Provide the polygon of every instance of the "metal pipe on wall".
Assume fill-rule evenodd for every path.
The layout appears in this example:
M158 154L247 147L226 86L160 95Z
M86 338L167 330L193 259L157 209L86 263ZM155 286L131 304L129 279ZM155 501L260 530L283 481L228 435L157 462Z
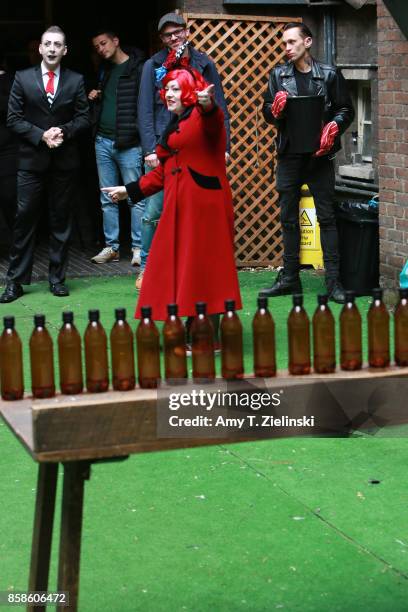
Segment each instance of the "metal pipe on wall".
M325 9L323 17L324 43L324 49L325 61L327 64L334 65L336 61L337 52L336 35L336 23L334 14L332 9Z

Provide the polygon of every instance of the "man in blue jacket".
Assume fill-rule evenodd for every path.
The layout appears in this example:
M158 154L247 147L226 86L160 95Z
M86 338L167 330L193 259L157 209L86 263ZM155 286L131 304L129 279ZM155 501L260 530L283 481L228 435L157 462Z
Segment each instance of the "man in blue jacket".
M215 98L217 103L223 110L228 141L226 155L227 159L229 155L229 116L224 96L220 78L213 61L204 53L197 51L188 41L189 31L186 23L181 15L174 13L167 13L158 22L158 32L165 48L154 55L145 63L142 74L138 107L138 120L146 171L154 169L159 163L155 150L157 142L168 123L172 115L166 108L159 96L159 92L162 87L161 82L167 71L176 65L182 58L201 73L208 82L215 85ZM140 289L147 257L157 224L161 215L163 203L163 196L161 192L146 199L146 206L142 221L142 236L141 271L135 286Z

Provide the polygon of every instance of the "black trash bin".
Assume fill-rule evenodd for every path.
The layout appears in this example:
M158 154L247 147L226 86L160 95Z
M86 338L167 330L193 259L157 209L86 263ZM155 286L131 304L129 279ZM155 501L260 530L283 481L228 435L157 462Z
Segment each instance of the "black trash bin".
M373 288L379 287L379 229L378 208L371 206L366 202L343 201L338 204L336 212L339 241L340 265L340 278L344 288L355 291L356 295L371 295Z

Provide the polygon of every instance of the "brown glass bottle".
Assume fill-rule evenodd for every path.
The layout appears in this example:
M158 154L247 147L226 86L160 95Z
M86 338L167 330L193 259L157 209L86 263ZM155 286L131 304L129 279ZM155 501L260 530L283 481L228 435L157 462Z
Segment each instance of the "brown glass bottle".
M389 314L385 305L382 299L382 289L377 288L372 291L373 300L369 309L367 317L368 323L368 340L369 362L369 367L379 367L383 368L389 366L390 360L389 337Z
M22 344L19 336L15 329L15 319L12 315L3 318L4 326L4 330L0 339L1 373L1 395L3 400L18 400L22 398L24 394L23 361L22 360Z
M141 388L156 388L161 378L160 367L160 353L159 332L152 318L152 310L150 306L145 306L141 308L141 319L136 332L137 351L138 373L138 381Z
M258 297L257 303L258 309L254 316L252 323L253 345L254 371L254 376L264 378L276 376L276 359L275 336L275 325L271 314L268 308L268 301L266 297Z
M167 307L168 313L168 317L163 327L164 358L165 370L165 378L168 383L180 383L183 379L187 380L186 335L186 331L181 319L177 316L178 308L176 304L169 304Z
M394 315L394 336L395 358L395 363L399 366L408 366L408 289L399 289L400 296L400 300L396 308Z
M85 331L84 337L85 353L86 379L86 386L88 391L93 393L104 392L108 390L109 384L107 345L107 337L104 329L100 321L100 313L97 309L88 311L89 322Z
M223 316L220 327L221 333L221 367L222 377L227 380L242 379L244 374L243 353L243 331L241 322L235 310L235 300L230 299L225 301L225 313Z
M45 398L54 397L55 391L53 353L53 347L52 340L45 326L45 315L39 314L34 316L34 328L29 342L32 386L32 393L35 398Z
M135 385L135 367L133 337L133 333L129 325L126 320L126 311L123 307L115 310L115 322L110 333L111 362L112 368L112 384L114 390L125 391L134 389Z
M192 353L193 379L197 382L209 381L214 380L215 376L214 341L214 330L210 319L206 314L206 303L202 302L196 302L196 315L192 323L190 332L192 341Z
M60 388L62 394L77 394L82 392L83 388L82 360L81 351L81 338L73 322L73 312L67 311L62 313L63 324L58 335L58 350L59 360Z
M313 362L314 372L323 374L333 373L336 367L335 348L335 323L334 318L328 304L328 295L318 295L318 305L314 314L312 322L313 330L313 351L314 353Z
M340 314L340 366L342 370L352 371L361 369L362 365L362 323L361 316L355 302L355 295L353 291L345 291L345 303Z
M303 306L303 294L295 294L293 297L293 307L289 315L287 323L288 333L289 363L289 373L293 375L305 375L309 374L311 369L310 350L310 324L308 316Z

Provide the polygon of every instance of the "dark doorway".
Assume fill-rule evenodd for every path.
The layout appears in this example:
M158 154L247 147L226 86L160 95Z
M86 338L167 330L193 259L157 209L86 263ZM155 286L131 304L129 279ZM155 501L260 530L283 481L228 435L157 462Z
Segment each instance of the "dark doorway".
M110 28L117 32L123 45L140 47L148 57L156 48L158 42L155 29L158 19L162 13L166 11L165 2L158 0L143 4L118 5L113 2L92 2L85 0L71 0L67 2L46 0L2 0L0 4L0 47L7 57L9 68L13 70L20 69L30 65L29 41L37 41L46 27L53 24L59 25L66 33L69 47L69 52L66 58L66 65L80 72L86 72L90 65L90 38L95 31L101 28Z
M157 50L159 41L156 32L158 17L169 9L166 4L166 0L153 0L149 3L128 5L112 2L93 2L86 0L72 0L65 2L58 0L0 0L0 50L5 60L4 66L10 73L39 63L38 45L42 32L50 25L59 25L65 32L67 37L68 53L64 60L64 65L83 74L88 90L96 86L98 68L94 61L95 55L92 51L91 36L101 29L110 29L116 32L124 49L135 47L141 50L147 58ZM91 245L96 248L104 241L99 200L99 190L94 159L93 140L89 134L82 144L83 154L81 200L76 216L74 240L80 247ZM121 205L121 244L128 245L130 236L130 217L127 205ZM4 222L3 216L0 210L0 245L2 252L6 256L11 235ZM45 214L39 225L39 237L41 241L47 234L47 215Z

